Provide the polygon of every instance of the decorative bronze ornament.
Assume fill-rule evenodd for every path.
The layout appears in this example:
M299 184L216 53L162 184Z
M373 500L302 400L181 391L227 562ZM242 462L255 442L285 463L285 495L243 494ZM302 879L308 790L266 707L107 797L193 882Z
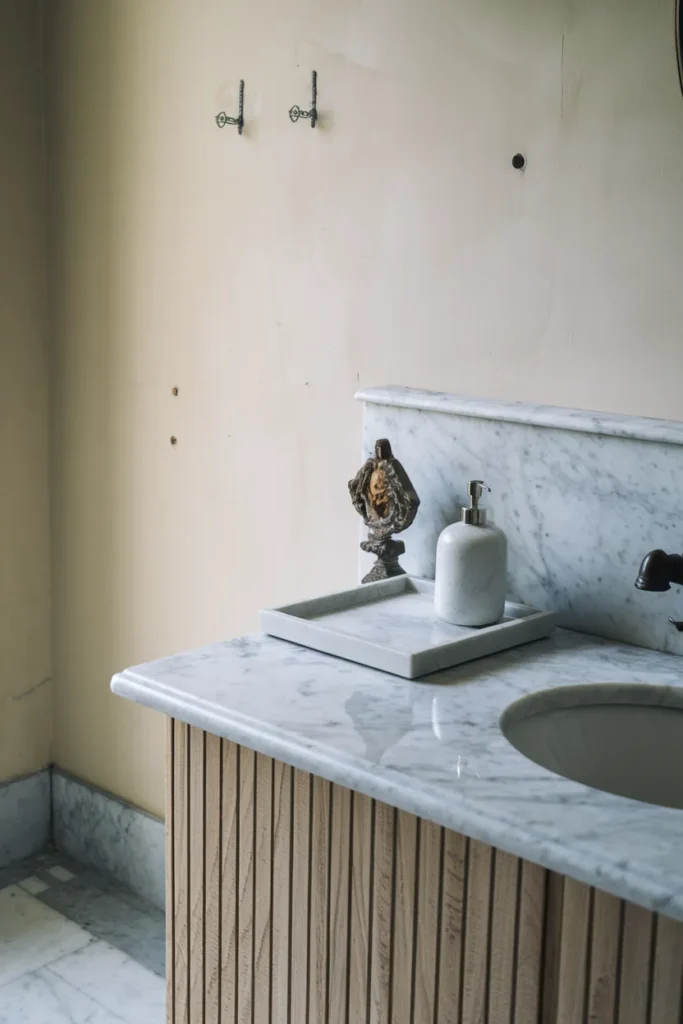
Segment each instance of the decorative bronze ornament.
M375 456L367 460L356 476L349 483L349 489L354 506L368 527L368 539L360 544L361 549L376 555L377 560L362 582L368 583L401 575L405 573L398 561L399 556L405 552L405 543L392 539L392 534L402 532L410 526L415 518L420 501L401 463L393 457L390 442L384 438L375 443Z

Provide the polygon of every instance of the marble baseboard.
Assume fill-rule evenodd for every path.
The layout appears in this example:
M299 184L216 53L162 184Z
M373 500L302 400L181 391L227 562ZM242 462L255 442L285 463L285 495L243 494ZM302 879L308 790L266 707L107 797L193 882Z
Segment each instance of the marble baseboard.
M31 775L0 784L0 867L31 856L40 851L48 843L50 828L50 773L47 768Z
M165 902L165 828L163 822L107 793L91 786L56 768L53 772L52 794L53 840L58 850L66 852L77 861L113 876L120 883L158 908L163 909Z

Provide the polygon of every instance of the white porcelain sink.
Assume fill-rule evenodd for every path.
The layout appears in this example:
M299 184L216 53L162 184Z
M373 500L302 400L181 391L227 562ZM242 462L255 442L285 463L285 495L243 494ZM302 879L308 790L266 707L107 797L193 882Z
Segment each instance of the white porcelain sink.
M596 684L564 687L536 692L510 705L501 716L501 730L510 743L532 761L566 778L618 795L672 808L683 809L683 690L638 684Z

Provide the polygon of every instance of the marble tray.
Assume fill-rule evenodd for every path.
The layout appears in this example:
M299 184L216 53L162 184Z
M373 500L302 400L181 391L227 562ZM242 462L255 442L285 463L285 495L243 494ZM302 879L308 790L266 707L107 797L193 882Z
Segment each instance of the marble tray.
M417 577L401 576L284 607L260 612L260 628L269 635L329 654L411 679L545 637L553 630L554 614L517 604L506 603L504 618L492 626L477 628L454 626L437 618L433 606L434 583Z

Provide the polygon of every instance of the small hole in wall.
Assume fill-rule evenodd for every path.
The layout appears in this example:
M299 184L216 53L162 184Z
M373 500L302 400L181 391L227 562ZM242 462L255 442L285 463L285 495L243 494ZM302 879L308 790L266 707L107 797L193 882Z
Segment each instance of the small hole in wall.
M179 391L178 387L173 387L172 390L172 395L174 396L178 396L179 392Z
M170 438L170 441L171 445L176 445L177 443L177 437L172 435Z
M513 156L512 161L512 165L514 169L520 170L524 168L526 163L525 158L522 153L518 153Z

